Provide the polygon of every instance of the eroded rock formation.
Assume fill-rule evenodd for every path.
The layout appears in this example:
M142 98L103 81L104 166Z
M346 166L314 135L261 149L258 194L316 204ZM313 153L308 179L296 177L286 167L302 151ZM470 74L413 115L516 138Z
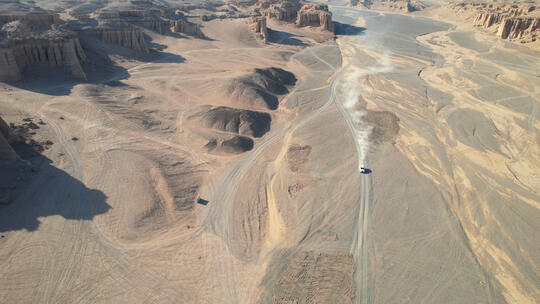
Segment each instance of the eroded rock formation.
M160 10L151 9L149 10L134 10L112 11L101 11L99 14L97 19L102 23L106 24L117 23L125 23L146 28L159 33L163 34L170 30L171 24L170 20L161 17L166 13Z
M96 37L106 43L114 44L140 52L150 52L145 39L144 28L153 31L163 34L169 32L181 33L199 38L206 38L199 24L188 21L183 11L175 8L151 9L134 9L108 8L95 12L82 9L67 12L69 17L64 20L58 14L39 9L17 11L14 15L0 14L0 81L17 81L21 79L23 72L27 67L46 64L65 69L67 73L77 79L86 80L86 75L81 66L87 58L78 38Z
M100 37L103 42L115 44L138 51L147 53L149 51L145 41L144 36L141 30L136 28L131 28L129 29L102 29L100 32Z
M228 96L232 100L237 104L243 107L251 107L259 109L265 109L274 110L278 108L279 104L279 100L278 96L283 95L289 92L289 87L295 85L296 81L296 77L291 73L279 68L268 68L266 69L254 69L253 72L244 76L235 78L228 81L222 89Z
M521 39L533 41L537 40L538 30L540 27L540 18L519 18L505 18L499 26L497 34L500 38L505 39Z
M427 6L420 1L414 0L355 0L351 0L351 5L355 7L365 8L366 9L385 10L405 12L411 12L418 11L423 9Z
M310 3L303 6L298 13L296 23L299 26L319 26L326 30L330 31L334 31L334 27L332 21L332 14L328 10L328 6L323 4L314 4Z
M30 65L44 63L51 66L64 68L70 75L77 79L86 80L86 75L81 66L81 62L86 60L86 56L76 36L72 34L67 34L61 37L55 37L55 39L49 39L52 37L44 37L21 39L10 40L0 45L0 81L17 81L21 79L22 73L25 68Z
M492 30L500 39L506 39L517 40L521 42L531 42L536 40L540 31L540 16L534 4L517 2L513 3L467 2L459 2L450 6L459 14L463 14L471 19L474 25Z
M276 1L275 3L271 4L267 2L264 2L260 5L264 12L264 14L270 18L272 18L283 21L287 21L291 22L296 20L298 12L302 6L300 2L290 1Z
M86 60L86 56L75 33L62 27L63 23L57 14L44 13L36 15L0 15L0 22L5 23L1 26L0 33L0 81L17 81L21 79L23 70L28 66L42 64L62 68L74 78L86 80L86 76L80 64Z
M252 26L253 30L260 35L260 37L265 43L267 42L269 38L268 29L266 23L266 17L254 17L253 20L254 22Z
M174 9L164 10L153 9L149 10L138 10L116 11L101 11L98 18L101 24L112 24L116 25L121 24L128 24L134 26L142 27L159 33L164 34L170 31L173 32L182 33L199 38L205 38L205 36L201 29L199 24L192 23L187 20L181 10L172 10Z
M182 33L189 35L194 37L203 39L206 38L205 34L203 33L199 24L194 24L182 19L182 20L173 21L171 29L173 32Z
M262 2L258 4L257 10L264 16L286 22L293 22L298 26L307 26L320 27L325 30L333 31L332 15L328 10L328 6L324 4L317 4L300 1L283 1L275 0L268 2Z
M254 139L263 137L270 131L272 123L272 116L268 111L278 109L280 97L289 92L290 88L296 84L295 74L279 68L271 67L263 69L255 69L245 75L231 79L223 83L223 86L217 87L215 92L210 93L213 97L220 96L220 106L209 105L201 106L185 117L185 121L199 133L205 133L204 138L208 141L203 147L210 153L238 154L252 149L255 143ZM228 106L222 106L228 102Z

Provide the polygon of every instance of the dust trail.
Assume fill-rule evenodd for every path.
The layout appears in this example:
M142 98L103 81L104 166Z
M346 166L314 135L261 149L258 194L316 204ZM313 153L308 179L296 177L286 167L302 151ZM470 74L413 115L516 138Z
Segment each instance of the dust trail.
M365 160L369 145L369 136L373 127L369 125L362 119L366 112L360 103L361 95L361 86L360 82L363 77L374 74L389 72L393 69L387 54L383 54L377 61L375 65L361 68L354 62L350 62L343 74L339 86L342 93L342 104L348 115L350 120L350 127L355 143L358 156L358 163L359 169L365 166ZM352 55L355 56L357 52L353 50Z

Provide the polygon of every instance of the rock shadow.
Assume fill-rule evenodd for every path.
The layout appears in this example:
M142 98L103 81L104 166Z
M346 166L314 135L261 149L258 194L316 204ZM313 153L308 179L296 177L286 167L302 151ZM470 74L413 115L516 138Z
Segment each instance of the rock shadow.
M3 184L0 188L0 195L11 198L8 203L0 205L0 232L4 232L21 230L34 231L38 229L41 223L40 218L58 215L67 220L92 220L96 215L103 214L109 211L111 207L107 202L107 196L99 190L87 188L83 183L68 173L53 166L51 160L35 151L34 149L23 144L13 145L13 147L19 155L27 158L27 165L21 165L22 161L16 164L0 163L0 180Z
M335 34L338 35L347 36L351 36L362 35L366 29L366 28L338 22L334 21Z
M300 46L307 46L306 44L299 39L294 37L302 37L287 32L270 29L268 29L269 38L269 42L285 45Z

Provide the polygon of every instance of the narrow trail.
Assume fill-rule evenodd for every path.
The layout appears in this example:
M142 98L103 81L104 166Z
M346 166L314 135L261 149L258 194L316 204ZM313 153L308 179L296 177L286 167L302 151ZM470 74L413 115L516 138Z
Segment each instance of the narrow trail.
M355 264L354 276L356 284L356 292L355 303L365 304L370 303L368 281L369 283L367 243L368 235L367 233L369 208L371 199L370 195L371 189L371 174L362 174L360 189L360 198L357 204L357 208L355 216L355 225L352 236L352 242L348 251L353 257ZM355 113L350 113L344 104L347 100L341 100L334 98L336 107L344 120L349 131L349 135L352 137L359 160L359 165L367 166L368 163L359 139L359 132L358 127L352 117ZM356 54L356 47L361 47L352 42L343 40L342 44L350 44L345 47L352 47L352 51L343 49L343 45L338 43L342 54L349 54L353 59ZM342 66L342 72L346 71L349 67L354 68L354 63L350 61ZM349 80L340 78L341 81L346 82Z

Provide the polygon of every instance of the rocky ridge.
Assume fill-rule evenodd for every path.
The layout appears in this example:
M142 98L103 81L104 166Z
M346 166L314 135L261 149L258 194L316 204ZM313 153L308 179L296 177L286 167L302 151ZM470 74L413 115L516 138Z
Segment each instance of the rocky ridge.
M412 12L421 10L427 7L426 5L420 1L416 0L351 0L350 2L351 6L366 9L382 10L386 10L404 12Z
M145 41L144 36L141 30L137 28L133 28L129 29L120 30L116 29L103 29L99 31L99 35L101 40L106 43L116 44L126 48L129 48L138 51L148 53L149 51Z
M301 1L285 1L276 0L272 1L265 1L255 4L255 11L260 13L263 16L269 18L287 22L293 22L300 27L308 26L315 27L319 27L324 30L333 31L332 15L326 4L318 4Z
M462 14L469 18L475 26L481 27L492 30L499 38L514 40L524 43L536 41L540 30L540 15L534 3L524 3L520 2L508 3L474 2L459 2L451 5L451 8L459 14Z
M82 36L91 36L96 37L105 43L114 44L140 52L148 53L149 49L145 41L144 28L163 34L169 32L185 34L198 38L206 38L199 25L188 21L183 12L177 9L169 9L161 9L113 11L106 10L85 14L78 14L70 11L70 17L64 20L56 13L45 11L28 14L0 15L0 81L20 81L23 73L27 67L40 65L56 67L64 69L68 75L80 80L88 80L81 64L88 59L79 40Z
M297 26L319 26L325 30L333 32L334 28L332 21L332 14L328 10L328 6L324 4L318 4L310 3L306 4L299 10L296 22Z
M199 38L206 38L200 27L200 25L189 22L185 17L183 12L181 10L172 8L170 9L132 10L122 11L105 11L99 12L97 18L102 26L124 24L128 24L133 26L145 28L156 32L162 34L169 32L181 33L193 36Z
M86 80L86 76L81 66L81 62L86 61L86 56L75 33L68 31L57 29L54 22L51 28L42 32L36 31L36 24L28 24L27 20L16 19L9 22L2 27L2 33L5 38L0 44L0 81L17 81L21 79L23 70L28 66L38 64L47 64L51 66L63 68L72 76L77 79ZM56 22L56 18L47 15L47 18L39 19L48 21L52 20Z
M221 154L238 154L252 149L257 138L261 138L270 131L272 120L271 112L279 107L280 98L286 94L297 82L296 76L290 72L276 67L270 67L262 69L257 68L242 76L229 79L214 91L209 93L209 100L218 99L219 105L210 104L199 107L187 116L185 120L192 128L196 128L199 134L203 129L205 142L204 148L209 152Z

